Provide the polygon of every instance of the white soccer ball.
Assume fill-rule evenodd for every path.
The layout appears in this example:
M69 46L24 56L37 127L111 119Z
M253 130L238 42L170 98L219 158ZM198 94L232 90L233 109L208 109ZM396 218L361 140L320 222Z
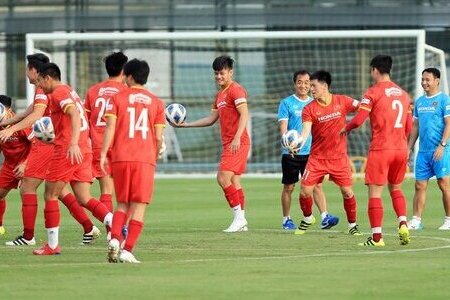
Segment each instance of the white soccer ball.
M41 141L45 143L52 143L55 137L54 127L53 125L50 117L42 117L35 122L33 126L33 133L36 138Z
M175 125L178 125L184 122L186 118L186 110L184 106L180 104L176 103L175 103L168 105L165 110L165 115L168 122Z
M281 142L282 147L290 152L297 152L299 149L303 140L297 130L289 130L282 135Z
M3 120L6 115L7 111L6 107L2 104L0 102L0 123Z

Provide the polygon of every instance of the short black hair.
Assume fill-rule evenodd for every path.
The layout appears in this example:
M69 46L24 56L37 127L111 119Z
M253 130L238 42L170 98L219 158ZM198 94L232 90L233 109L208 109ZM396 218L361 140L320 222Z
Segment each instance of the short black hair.
M54 79L60 81L61 79L61 72L58 66L54 63L47 63L41 65L38 71L39 75L39 76L44 77L49 76Z
M320 70L315 72L310 76L310 80L318 80L319 82L326 83L330 88L332 80L331 74L327 71L323 70Z
M42 53L34 53L36 54L31 54L26 56L28 64L27 63L27 67L30 69L33 68L37 70L39 69L42 64L49 63L49 57Z
M297 79L298 76L301 75L306 75L311 76L311 74L306 70L302 69L300 70L296 70L298 71L294 72L293 77L293 82L296 83Z
M375 55L377 56L373 57L370 63L370 67L372 68L376 68L381 74L390 74L392 66L393 61L391 56L387 55Z
M427 68L422 71L422 74L426 72L429 73L433 74L434 77L440 79L440 70L436 68L432 67L428 68Z
M122 71L124 66L128 60L128 57L122 52L115 52L105 57L104 60L105 66L108 76L113 77L118 76L121 72Z
M223 55L216 58L215 59L213 62L212 67L214 71L220 71L224 69L228 69L232 70L233 69L234 61L231 57L227 55Z
M5 95L0 95L0 103L3 104L6 108L10 108L12 104L12 100L9 96Z
M150 72L150 68L148 64L145 60L132 59L126 63L123 69L124 71L125 76L127 76L131 75L135 82L139 84L144 85L147 81Z

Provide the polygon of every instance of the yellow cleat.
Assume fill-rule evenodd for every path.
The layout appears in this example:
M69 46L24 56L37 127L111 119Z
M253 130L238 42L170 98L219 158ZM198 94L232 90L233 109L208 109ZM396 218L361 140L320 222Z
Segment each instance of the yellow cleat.
M385 245L385 244L382 238L377 242L374 241L372 237L369 237L366 242L357 244L360 246L364 246L379 247L384 247Z
M2 226L0 226L0 235L4 235L6 231L4 227Z
M350 235L357 236L362 236L362 234L359 229L359 227L360 226L356 225L350 228L349 229L348 231Z
M406 225L401 225L399 229L398 230L399 237L400 243L400 245L406 245L410 243L410 236L409 231Z
M294 234L297 235L301 235L305 234L306 230L312 225L316 223L316 220L314 216L312 216L312 221L309 223L304 220L301 221L300 224L297 229L296 229Z

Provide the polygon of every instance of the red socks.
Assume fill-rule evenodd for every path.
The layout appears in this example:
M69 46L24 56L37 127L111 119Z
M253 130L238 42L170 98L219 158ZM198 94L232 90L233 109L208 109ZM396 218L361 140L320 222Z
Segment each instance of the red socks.
M103 223L105 218L105 217L109 212L105 205L103 204L99 201L93 198L87 202L85 206L93 215L96 218L101 222Z
M35 223L36 219L38 206L37 195L35 194L22 194L22 210L23 232L23 237L28 240L31 240L34 236Z
M68 209L70 213L78 223L82 225L84 230L84 233L88 233L92 230L93 226L93 224L90 220L84 209L78 202L73 194L69 193L61 199L63 203Z
M4 225L3 224L3 219L6 208L6 202L5 198L1 199L0 200L0 226Z
M128 233L127 237L125 241L124 250L130 251L131 253L142 231L144 223L133 219L131 219L128 226Z
M382 227L383 219L383 208L382 199L380 198L370 198L368 204L368 212L370 224L372 229L377 227L381 228ZM373 241L378 242L381 238L382 237L381 233L373 233Z
M104 204L109 211L109 212L113 212L112 195L110 194L101 194L99 201Z
M58 200L50 200L45 202L44 214L45 224L45 228L51 228L58 227L60 223L60 214Z
M299 203L304 216L307 217L311 216L312 214L312 209L313 201L311 196L305 197L305 198L300 196L299 199Z
M238 191L233 185L229 185L229 186L223 189L225 196L230 207L231 208L232 208L240 204L240 200Z
M241 209L244 210L245 204L245 197L244 192L242 188L241 188L237 190L239 198L240 206L241 204Z
M403 217L404 217L405 220L400 221L400 226L402 225L406 225L406 200L404 195L402 191L400 190L395 190L390 193L394 210L395 211L398 218Z
M351 197L346 199L344 198L343 200L344 208L346 212L348 223L356 223L357 215L357 205L356 200L354 195Z
M120 241L122 240L122 229L127 219L127 215L125 212L119 211L115 211L113 215L113 220L111 228L111 237L112 239L116 239Z

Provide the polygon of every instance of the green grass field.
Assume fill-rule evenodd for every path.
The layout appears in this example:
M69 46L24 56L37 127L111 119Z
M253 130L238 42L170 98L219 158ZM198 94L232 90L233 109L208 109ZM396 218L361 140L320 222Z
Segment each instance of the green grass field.
M449 297L448 287L450 250L450 232L440 232L436 229L443 221L442 201L435 182L431 182L427 207L424 216L425 231L412 233L412 244L400 247L397 240L396 222L390 201L386 193L384 228L386 247L381 249L357 247L357 243L365 240L370 231L366 211L367 203L366 188L360 181L354 184L359 206L359 223L365 235L361 238L345 234L347 225L338 188L331 184L325 184L329 211L341 217L341 223L330 231L320 230L318 225L301 237L281 230L280 186L279 179L243 179L247 195L247 218L249 222L249 232L233 234L221 233L231 223L231 214L214 179L183 180L177 179L157 179L153 204L147 210L146 226L134 253L144 263L137 265L106 263L106 243L104 235L95 245L80 246L82 231L62 206L62 225L60 233L62 255L50 257L35 257L30 252L36 247L10 248L1 245L19 234L21 229L20 202L17 192L10 194L4 225L8 232L0 240L0 299L245 299L441 299ZM39 211L37 229L37 240L40 245L46 238L41 204ZM408 208L412 209L413 181L408 179L403 186L408 199ZM292 215L298 222L300 214L296 195L292 207Z

